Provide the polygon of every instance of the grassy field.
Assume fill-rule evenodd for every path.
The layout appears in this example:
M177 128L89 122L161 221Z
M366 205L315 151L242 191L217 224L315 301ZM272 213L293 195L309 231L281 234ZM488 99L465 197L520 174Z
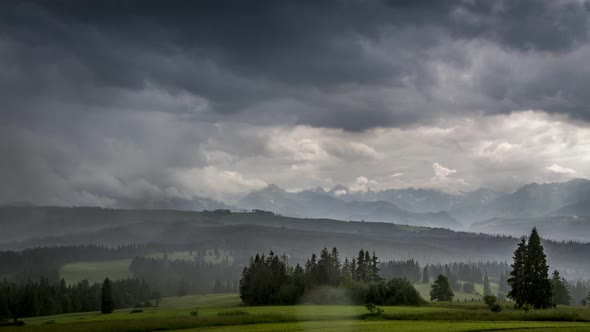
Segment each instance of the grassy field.
M555 331L590 331L590 308L574 307L559 307L555 309L525 312L521 310L514 310L507 303L502 313L493 313L480 303L434 303L420 307L383 307L384 313L380 318L362 317L368 311L362 306L312 305L253 307L241 306L239 298L236 294L215 294L167 298L162 299L160 307L145 309L140 313L130 313L131 309L117 310L114 314L104 315L96 312L61 315L24 319L26 326L0 328L1 332L52 331L104 331L117 332L174 330L179 331L381 331L385 330L398 331L497 331L507 330L516 331L532 330ZM198 317L193 317L189 313L198 307Z
M125 260L119 260L95 262L81 262L63 265L59 272L60 277L64 279L67 284L73 284L86 278L90 283L101 282L107 277L114 280L127 278L130 274L128 268L131 262L130 258Z
M65 280L67 284L74 284L86 278L90 283L101 282L107 277L113 280L122 279L126 278L131 275L128 269L131 262L130 258L125 260L118 260L95 262L80 262L63 265L59 272L61 278ZM212 264L220 264L226 262L233 263L234 259L229 253L229 251L208 249L202 257L204 262ZM166 254L169 260L174 260L195 261L197 257L196 254L188 251L181 251L183 252L157 253L146 255L146 257L157 258L163 258Z

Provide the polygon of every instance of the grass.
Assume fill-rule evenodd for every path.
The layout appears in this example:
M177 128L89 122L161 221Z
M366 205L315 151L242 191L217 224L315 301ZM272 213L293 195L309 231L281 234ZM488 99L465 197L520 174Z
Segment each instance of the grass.
M127 259L123 260L117 260L94 262L80 262L63 265L59 272L60 277L64 279L67 284L74 284L82 280L87 279L90 283L101 282L107 277L113 280L122 279L126 278L131 275L129 268L132 259ZM234 259L227 250L217 250L217 256L214 249L208 249L202 258L206 263L215 264L220 264L226 262L233 263ZM177 252L167 253L169 260L182 260L190 262L194 262L197 257L195 252L181 251ZM163 258L166 253L153 253L145 256L153 258Z
M269 331L335 331L352 332L387 331L414 332L446 331L450 332L467 331L526 331L539 330L551 332L556 331L590 331L590 326L578 323L566 324L553 323L507 322L498 323L494 322L450 322L446 321L428 322L400 321L393 322L381 321L361 322L353 320L334 321L292 322L282 323L258 324L237 327L233 326L223 326L208 328L197 328L182 330L180 332L197 331L221 332L230 331L254 331L258 332Z
M119 260L95 262L82 262L67 264L62 267L59 272L61 278L65 280L67 284L73 284L85 279L87 279L90 283L101 282L107 277L114 280L127 278L130 274L128 268L131 262L130 258L125 260Z
M381 318L360 319L368 310L363 306L326 305L271 306L265 307L249 307L240 305L238 294L214 294L164 298L159 308L144 308L142 312L130 314L131 309L119 310L109 315L103 315L97 312L50 316L24 319L27 326L0 328L0 332L55 331L97 331L118 332L175 330L180 331L377 331L385 330L408 331L498 331L510 329L512 331L536 330L551 331L590 331L590 308L574 307L560 307L548 310L532 310L527 313L521 310L516 310L507 304L501 313L493 313L483 304L478 302L458 303L434 303L420 307L382 307L384 312ZM190 312L198 307L198 317L191 317Z

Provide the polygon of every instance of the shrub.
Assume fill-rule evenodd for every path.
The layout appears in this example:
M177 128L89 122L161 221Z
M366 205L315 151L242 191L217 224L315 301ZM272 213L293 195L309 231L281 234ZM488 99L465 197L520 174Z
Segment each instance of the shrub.
M383 309L382 309L374 304L375 303L369 303L365 306L370 313L369 315L365 315L365 317L379 317L382 315L383 311Z
M501 305L496 303L497 304L495 304L491 307L491 311L494 312L500 312L502 311L502 307Z
M493 312L500 312L503 310L502 309L501 305L497 303L497 299L496 296L492 295L488 295L484 296L483 300L486 304L491 310Z
M497 303L497 298L493 295L487 295L483 297L483 301L485 302L487 306L491 308L493 305Z
M140 309L135 309L129 312L131 314L137 313L141 313L144 311Z

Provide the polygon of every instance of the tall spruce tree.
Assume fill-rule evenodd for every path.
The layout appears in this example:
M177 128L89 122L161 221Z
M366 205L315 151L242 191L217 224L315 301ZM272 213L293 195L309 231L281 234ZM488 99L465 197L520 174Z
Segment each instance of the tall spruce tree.
M512 265L512 271L510 272L510 276L506 281L510 285L511 289L508 293L508 297L515 301L515 306L520 309L527 301L528 281L526 277L525 266L527 251L527 245L525 237L522 237L515 252L513 257L514 261Z
M525 263L525 275L528 280L528 288L527 300L534 308L541 309L552 307L553 299L552 284L548 273L549 269L542 244L536 228L533 229L529 238Z
M549 269L543 247L537 229L533 227L528 243L523 236L514 254L514 261L508 282L512 289L507 295L516 302L516 307L521 307L526 304L530 305L538 309L549 308L553 303L553 293L552 284L548 274Z
M102 287L101 302L101 312L104 314L109 314L113 312L114 310L114 304L111 283L109 279L110 278L106 278L103 283Z
M370 265L369 270L370 272L368 277L369 281L377 282L377 281L381 280L381 278L379 274L379 260L374 251L373 250L372 255L370 261ZM368 250L367 253L368 255Z

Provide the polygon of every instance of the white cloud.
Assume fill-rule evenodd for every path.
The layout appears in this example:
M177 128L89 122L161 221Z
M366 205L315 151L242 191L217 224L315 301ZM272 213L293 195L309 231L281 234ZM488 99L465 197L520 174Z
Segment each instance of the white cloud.
M246 179L237 171L220 170L212 166L207 167L175 170L172 176L173 181L178 188L195 196L210 197L220 200L230 200L235 197L246 193L252 191L261 189L267 186L267 183L259 179Z
M432 166L435 173L435 179L445 180L448 176L453 174L456 173L456 170L450 169L445 167L441 165L437 162L435 162Z
M545 168L552 172L560 174L572 174L576 173L576 171L570 168L568 168L555 164L552 165Z
M590 178L590 128L562 117L549 115L539 111L522 111L506 115L461 118L450 122L405 129L383 128L354 133L333 129L304 126L257 126L225 123L210 127L188 122L179 122L168 116L153 113L143 116L127 113L116 123L89 116L87 123L77 123L79 130L91 137L100 137L96 144L84 144L84 150L57 136L23 132L18 135L0 129L0 150L7 160L0 168L13 177L5 177L6 188L16 189L0 191L0 201L22 200L43 204L78 205L85 203L116 207L116 200L150 200L204 196L230 201L249 191L259 189L271 183L290 190L321 186L328 189L340 183L355 191L380 190L391 188L426 187L450 191L475 189L485 187L501 191L511 191L526 183L563 181L575 177ZM7 135L18 138L27 153L15 154ZM96 128L114 126L125 129L126 136ZM18 163L29 167L9 167L11 163Z

